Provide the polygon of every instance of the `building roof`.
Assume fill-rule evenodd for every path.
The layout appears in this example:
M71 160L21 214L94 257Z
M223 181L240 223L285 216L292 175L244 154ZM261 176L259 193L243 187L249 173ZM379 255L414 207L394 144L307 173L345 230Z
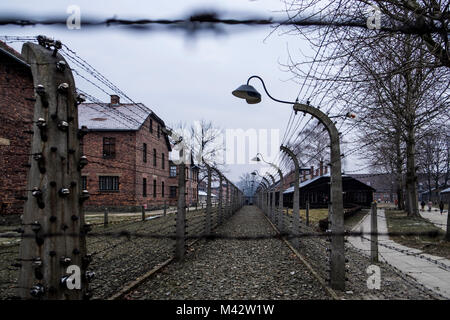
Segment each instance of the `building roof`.
M392 192L393 188L395 184L395 176L391 174L387 173L381 173L377 174L350 174L350 176L372 187L378 191L376 192L383 192L388 193Z
M207 192L200 190L198 192L199 197L200 196L207 196ZM217 197L215 194L211 193L211 197Z
M94 131L100 130L127 131L135 131L139 129L152 112L153 111L141 103L135 104L121 104L117 106L112 106L108 103L83 103L78 106L79 126L87 126L88 129Z
M450 193L450 187L448 188L447 188L441 191L441 195L443 193Z
M109 103L83 103L78 106L79 128L86 126L89 131L138 131L150 115L155 120L163 127L165 127L164 121L160 118L148 107L141 103L131 104L133 103L121 103L116 106ZM169 151L171 151L170 143L167 134L163 133Z
M0 54L2 54L10 58L23 65L27 67L29 67L29 64L27 64L22 55L11 47L9 46L5 43L1 41L0 42Z
M330 173L328 173L321 176L313 177L315 178L311 179L301 182L299 186L300 189L304 188L319 180L327 180L327 182L323 181L324 182L318 182L318 184L329 183L330 177ZM368 189L372 189L374 192L375 190L373 187L366 184L348 175L343 174L342 176L343 182L343 188L344 186L344 180L348 182L349 181L351 180L357 182L359 186L364 187ZM283 194L293 193L294 191L294 186L292 186L284 191Z

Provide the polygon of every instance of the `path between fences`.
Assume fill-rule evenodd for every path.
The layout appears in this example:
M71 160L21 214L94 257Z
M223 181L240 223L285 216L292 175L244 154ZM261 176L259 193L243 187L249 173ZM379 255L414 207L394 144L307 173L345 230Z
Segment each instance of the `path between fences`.
M204 240L192 249L183 263L174 263L169 265L158 274L126 296L127 299L295 299L332 299L329 294L283 242L279 239L273 238L253 240L219 239L213 240ZM256 207L246 206L237 213L215 232L219 235L234 236L251 236L276 235L275 231Z

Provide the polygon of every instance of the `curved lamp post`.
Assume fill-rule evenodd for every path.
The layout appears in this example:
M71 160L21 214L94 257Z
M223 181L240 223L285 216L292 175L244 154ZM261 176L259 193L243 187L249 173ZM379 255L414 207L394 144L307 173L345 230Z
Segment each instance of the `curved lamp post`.
M256 170L251 173L251 174L260 176L262 178L261 185L263 185L264 186L266 191L263 194L263 203L262 207L263 211L267 214L269 214L270 205L269 201L270 199L269 194L270 188L270 184L269 180L265 177L259 174L260 173ZM266 185L264 183L265 181Z
M264 162L268 164L274 168L278 173L280 177L279 198L279 203L278 214L277 216L276 214L279 229L282 233L284 230L284 225L283 227L284 221L283 204L283 193L284 179L282 171L279 167L272 163L265 161L261 153L257 153L255 157L251 160L253 161L257 161L258 162L262 160ZM260 155L261 159L257 156ZM278 219L278 215L279 216L280 219Z
M247 79L247 84L242 85L231 93L238 98L244 99L250 104L255 104L261 102L261 95L253 86L249 85L250 80L255 78L260 80L266 93L272 100L280 103L292 105L295 112L299 111L310 114L319 120L325 127L329 133L331 150L330 156L331 160L331 197L332 213L330 218L331 222L331 249L330 284L333 289L344 290L345 286L345 268L344 245L344 219L342 189L341 156L340 151L339 133L332 120L324 113L317 108L310 105L276 99L269 94L262 78L258 76L252 76Z

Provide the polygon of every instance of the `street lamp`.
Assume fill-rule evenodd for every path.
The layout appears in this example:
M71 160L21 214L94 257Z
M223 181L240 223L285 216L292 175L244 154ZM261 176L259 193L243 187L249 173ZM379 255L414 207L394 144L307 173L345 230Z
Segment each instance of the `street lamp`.
M262 78L256 75L249 77L246 84L242 85L231 93L238 98L245 99L248 104L255 104L261 102L261 95L253 86L249 85L250 80L254 78L260 80L267 95L272 100L280 103L293 105L294 111L307 113L318 119L325 127L329 133L331 150L330 155L330 160L331 172L330 171L332 215L330 215L331 225L331 252L330 281L331 287L335 289L344 290L345 286L345 268L344 245L344 216L343 207L342 182L340 144L339 133L333 121L324 113L318 109L308 104L304 104L276 99L269 94Z
M283 197L283 193L284 179L283 174L280 168L274 164L269 162L265 161L261 153L257 153L255 157L251 159L254 161L260 162L262 158L262 161L268 164L274 168L278 173L280 177L279 192L279 205L278 214L280 215L280 219L278 221L278 225L281 231L285 231L282 229L284 229L283 222L284 224L283 211L284 206ZM261 159L257 156L260 155Z

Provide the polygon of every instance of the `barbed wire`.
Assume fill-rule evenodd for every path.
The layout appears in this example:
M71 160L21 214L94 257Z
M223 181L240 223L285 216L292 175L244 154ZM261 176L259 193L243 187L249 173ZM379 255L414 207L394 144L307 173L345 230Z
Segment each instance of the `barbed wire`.
M296 19L276 19L272 17L242 19L226 18L221 18L219 12L211 10L209 11L200 11L189 14L184 18L178 19L152 19L144 18L140 19L100 18L83 18L80 25L84 28L95 27L106 27L121 26L136 32L139 31L159 31L156 26L163 27L168 30L184 30L190 34L194 34L203 31L212 31L222 34L227 32L217 25L234 26L274 26L279 25L301 27L305 28L312 27L350 27L355 28L368 29L366 15L359 18L351 19L341 17L337 19L332 19L310 16L306 18L301 16L296 17ZM406 21L402 24L388 18L390 23L384 23L376 32L400 33L421 35L442 33L442 27L431 25L420 25L414 24L414 21ZM24 27L37 25L67 27L67 16L62 16L43 19L31 19L27 17L1 15L0 18L0 25L12 25ZM9 38L10 42L18 39Z

